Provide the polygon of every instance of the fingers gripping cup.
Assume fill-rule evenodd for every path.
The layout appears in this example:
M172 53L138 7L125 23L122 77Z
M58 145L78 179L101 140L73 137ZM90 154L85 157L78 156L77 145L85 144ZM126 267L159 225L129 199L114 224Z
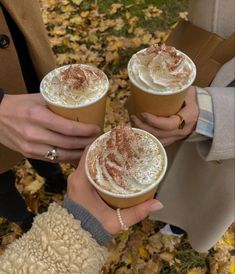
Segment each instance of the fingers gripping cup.
M128 73L131 84L132 108L132 114L136 114L140 118L140 113L147 112L156 115L166 117L177 113L183 105L187 90L192 84L196 76L196 68L192 60L186 55L173 47L164 45L160 46L154 44L148 48L140 51L133 55L128 64Z
M47 74L43 79L40 85L40 92L48 104L48 108L54 112L66 118L77 121L95 124L103 128L105 112L105 106L108 88L109 88L109 82L107 76L102 71L95 67L89 65L77 64L67 65L56 69Z
M87 154L85 167L88 178L91 183L96 189L101 197L111 206L115 208L125 208L133 206L154 197L159 184L165 174L167 166L167 157L163 147L157 138L145 131L139 129L131 128L127 126L120 126L104 134L94 141L90 147Z

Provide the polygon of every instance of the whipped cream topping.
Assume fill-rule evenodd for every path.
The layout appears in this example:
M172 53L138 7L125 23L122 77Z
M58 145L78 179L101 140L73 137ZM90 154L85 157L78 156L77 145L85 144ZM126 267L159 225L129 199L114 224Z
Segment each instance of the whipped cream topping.
M164 45L160 46L155 44L148 48L140 51L132 56L129 62L128 67L128 73L131 81L138 86L144 90L154 93L162 93L160 92L172 93L176 92L189 85L193 82L196 75L196 69L194 64L190 58L181 52L177 50L173 47Z
M142 131L125 126L120 126L102 136L93 143L89 150L87 158L87 165L90 175L94 182L104 190L117 194L130 194L140 192L148 187L156 181L162 173L164 169L165 161L164 155L159 144L153 136Z
M83 106L96 101L104 95L108 89L109 84L108 80L106 76L102 71L95 67L81 64L74 64L72 65L67 65L54 70L45 76L41 83L40 89L46 100L50 102L61 106L70 107L74 107Z

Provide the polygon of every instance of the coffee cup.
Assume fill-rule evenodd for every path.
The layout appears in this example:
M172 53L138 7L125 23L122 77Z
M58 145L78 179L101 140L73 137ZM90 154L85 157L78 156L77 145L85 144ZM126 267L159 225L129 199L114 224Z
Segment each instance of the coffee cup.
M74 64L70 65L66 65L55 69L46 75L41 82L40 87L40 91L50 110L59 115L66 118L84 123L96 124L102 129L104 125L105 109L107 94L109 87L109 82L105 73L97 68L90 65L80 64Z
M145 131L140 129L124 126L120 126L102 135L93 142L89 148L86 157L85 168L87 176L90 182L95 188L103 200L113 208L126 208L134 206L154 197L160 182L163 178L167 168L167 156L164 148L160 142L156 137Z
M166 117L176 114L181 109L184 104L185 97L189 88L195 80L196 74L196 68L194 63L187 55L171 46L159 45L155 44L138 52L132 56L128 63L128 74L131 86L131 96L127 105L129 114L134 114L141 119L141 114L146 112L154 115Z

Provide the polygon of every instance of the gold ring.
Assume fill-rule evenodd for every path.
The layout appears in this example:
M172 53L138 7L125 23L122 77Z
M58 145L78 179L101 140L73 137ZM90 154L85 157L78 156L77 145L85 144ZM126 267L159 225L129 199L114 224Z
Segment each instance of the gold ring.
M185 125L185 121L183 117L179 114L177 113L178 114L174 114L179 117L180 121L178 127L178 129L183 129Z

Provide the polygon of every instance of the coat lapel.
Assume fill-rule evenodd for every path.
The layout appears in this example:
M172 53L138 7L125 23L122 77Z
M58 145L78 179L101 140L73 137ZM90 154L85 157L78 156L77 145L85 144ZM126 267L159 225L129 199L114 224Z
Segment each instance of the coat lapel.
M47 35L42 19L39 6L38 1L34 0L10 0L2 0L1 2L16 23L18 27L25 37L29 52L33 62L36 71L38 76L40 80L44 75L55 67L55 60L49 44Z

